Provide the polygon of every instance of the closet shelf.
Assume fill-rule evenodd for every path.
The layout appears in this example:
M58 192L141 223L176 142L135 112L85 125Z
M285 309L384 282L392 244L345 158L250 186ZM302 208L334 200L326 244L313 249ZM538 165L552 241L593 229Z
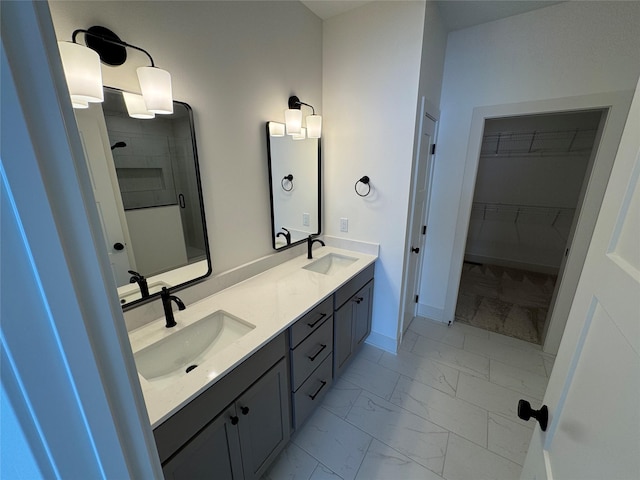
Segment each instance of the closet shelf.
M596 129L573 129L575 130L549 131L509 132L490 133L484 135L481 150L481 156L519 156L523 155L530 156L579 155L589 154L595 141Z
M471 220L490 221L498 221L514 223L526 223L545 224L553 227L560 222L565 223L573 218L575 212L575 208L556 207L513 204L501 204L493 203L473 202L471 213Z

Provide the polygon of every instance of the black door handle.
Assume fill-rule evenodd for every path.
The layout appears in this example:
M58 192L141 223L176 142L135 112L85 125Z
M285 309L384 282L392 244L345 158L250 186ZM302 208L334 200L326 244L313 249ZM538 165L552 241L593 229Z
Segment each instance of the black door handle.
M123 244L119 242L116 242L113 246L114 249L118 251L120 251L124 249L125 248Z
M521 399L518 403L518 409L517 413L519 418L523 420L528 421L532 417L536 419L539 423L542 431L546 431L548 423L548 409L546 405L544 405L538 410L533 410L530 403L528 401Z
M418 253L419 253L420 250L419 247L411 247L411 252Z

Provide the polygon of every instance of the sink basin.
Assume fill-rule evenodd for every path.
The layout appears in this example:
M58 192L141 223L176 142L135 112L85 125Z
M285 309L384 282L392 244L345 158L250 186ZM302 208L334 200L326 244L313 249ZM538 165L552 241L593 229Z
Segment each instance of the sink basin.
M140 291L137 287L136 289L130 292L123 294L119 295L120 304L124 305L132 301L138 300L142 297ZM170 287L170 285L162 281L159 281L148 284L149 294L151 295L157 293L161 291L163 287Z
M134 358L139 373L146 379L150 381L185 375L210 356L219 352L255 328L255 326L229 314L223 310L219 310L181 329L135 353Z
M318 273L327 275L331 275L357 261L357 258L342 255L333 253L331 253L303 267L305 269Z

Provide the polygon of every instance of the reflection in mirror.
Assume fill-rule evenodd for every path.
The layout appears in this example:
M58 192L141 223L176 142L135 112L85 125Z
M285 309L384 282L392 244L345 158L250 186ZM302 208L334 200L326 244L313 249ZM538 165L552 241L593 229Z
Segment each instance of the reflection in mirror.
M159 115L151 119L138 119L129 117L121 91L105 88L104 104L91 104L89 109L75 111L86 156L114 277L121 304L128 307L159 295L163 287L181 288L210 274L211 268L191 108L186 104L174 101L174 113L170 115Z
M283 249L303 241L310 235L318 235L321 230L320 214L321 188L320 170L321 160L321 148L319 139L295 139L291 136L284 134L284 125L276 122L268 122L266 130L269 166L272 222L272 243L274 249Z

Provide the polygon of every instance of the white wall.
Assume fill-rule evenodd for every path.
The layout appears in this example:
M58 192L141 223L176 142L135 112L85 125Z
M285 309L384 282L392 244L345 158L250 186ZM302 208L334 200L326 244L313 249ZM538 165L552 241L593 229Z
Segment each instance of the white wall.
M399 311L406 224L422 51L422 40L426 6L428 23L439 25L434 5L421 2L382 1L371 3L325 21L323 32L323 76L325 211L325 232L331 236L380 243L380 258L376 266L372 332L369 341L389 350L395 350ZM441 27L429 31L438 39L433 43L429 37L426 50L434 60L434 66L423 86L432 104L439 103L440 80L438 59L444 50L444 34ZM354 183L364 175L371 177L371 194L363 199L354 193ZM349 218L349 232L340 232L339 226L341 217Z
M421 300L433 311L442 312L442 320L452 320L466 235L468 214L458 216L473 109L477 107L628 90L633 90L640 71L640 4L633 2L566 2L521 15L450 33L448 37L441 106L441 115L430 215L430 235L427 240L425 264L423 271Z
M100 24L111 29L123 40L145 49L152 55L158 67L167 69L172 74L174 98L187 103L193 108L207 222L214 274L225 271L272 253L266 144L264 123L270 120L282 121L288 97L294 93L307 103L319 106L322 101L322 21L299 2L217 2L159 1L136 2L54 1L49 4L58 39L70 41L73 30ZM146 63L147 57L128 48L129 60L121 67L103 67L103 80L106 85L136 91L135 68Z

